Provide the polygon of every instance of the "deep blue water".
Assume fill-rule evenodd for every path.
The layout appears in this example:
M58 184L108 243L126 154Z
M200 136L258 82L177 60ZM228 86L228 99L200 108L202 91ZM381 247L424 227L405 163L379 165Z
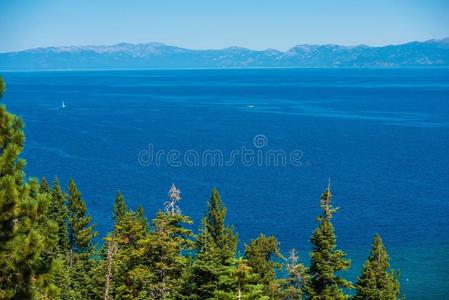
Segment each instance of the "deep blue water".
M103 234L111 229L111 206L117 190L122 190L131 207L143 206L149 219L162 207L171 183L175 182L182 191L181 209L198 225L213 185L218 188L228 209L228 222L235 225L242 245L262 232L276 235L284 252L293 247L297 248L305 260L310 249L309 239L316 224L315 216L319 213L319 198L330 176L334 193L334 203L341 210L333 217L339 245L354 262L347 276L354 280L368 254L372 238L376 232L380 233L392 257L391 266L401 270L401 288L408 299L443 299L449 292L449 68L405 68L401 69L273 69L251 70L178 70L3 73L9 87L3 100L11 111L22 116L26 124L27 145L23 156L27 159L27 175L51 178L57 174L65 185L70 177L74 177L84 195L99 231ZM160 165L143 166L138 163L138 154L150 145L156 150L176 150L184 153L190 149L202 153L209 149L221 150L227 156L233 149L280 150L289 153L296 149L302 151L301 165L271 166L256 163L245 167L240 160L231 166L171 166L162 161ZM268 144L262 148L254 148L253 137L260 134L267 138ZM66 103L67 108L61 109L61 100Z

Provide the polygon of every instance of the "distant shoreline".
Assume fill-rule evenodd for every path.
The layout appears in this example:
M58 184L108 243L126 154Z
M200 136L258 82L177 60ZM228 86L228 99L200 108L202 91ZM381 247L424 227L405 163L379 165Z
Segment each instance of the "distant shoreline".
M331 44L319 45L298 45L286 51L281 51L272 49L256 50L238 47L232 47L216 50L199 50L189 49L158 43L136 44L124 43L108 46L79 46L38 48L16 52L0 53L0 70L68 70L103 69L113 70L118 69L202 69L279 68L357 68L376 67L374 68L449 66L449 39L431 40L424 42L413 42L397 45L378 47L373 47L362 45L352 47Z
M245 67L208 68L120 68L98 69L16 69L0 69L0 73L37 72L85 72L122 71L169 71L180 70L178 71L189 70L224 70L222 71L231 70L275 70L279 69L284 70L305 70L312 69L316 70L320 69L327 70L361 69L368 70L383 70L406 69L444 69L449 68L449 65L441 66L425 66L420 65L416 66L368 66L367 67L361 66L356 66L350 67L346 66L342 67Z

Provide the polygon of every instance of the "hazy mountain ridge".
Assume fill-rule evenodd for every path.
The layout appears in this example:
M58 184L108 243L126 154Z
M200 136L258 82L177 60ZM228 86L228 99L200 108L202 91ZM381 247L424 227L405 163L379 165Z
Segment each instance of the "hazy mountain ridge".
M157 43L136 44L122 43L109 46L70 46L37 48L16 52L0 53L0 70L34 70L57 69L113 69L128 68L133 69L156 68L235 68L258 67L371 67L416 66L449 66L449 38L439 40L431 40L423 42L412 42L404 44L373 47L364 45L352 46L344 46L331 44L319 45L298 45L284 52L272 49L260 50L254 50L238 47L232 47L214 50L194 50Z

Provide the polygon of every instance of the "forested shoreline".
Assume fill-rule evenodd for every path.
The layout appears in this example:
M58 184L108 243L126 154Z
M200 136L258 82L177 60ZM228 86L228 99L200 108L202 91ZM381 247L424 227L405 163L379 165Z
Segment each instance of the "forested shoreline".
M350 268L351 262L337 245L332 219L337 210L333 205L330 183L325 189L317 203L321 208L321 213L317 218L317 226L311 237L310 262L300 262L294 248L287 254L281 253L276 237L261 234L245 246L243 256L237 256L238 235L232 226L226 223L226 208L217 190L213 188L204 216L196 232L191 231L192 221L189 216L183 215L178 205L180 194L174 183L170 189L168 200L152 220L148 221L142 207L134 210L128 208L124 196L118 191L112 208L113 228L106 236L102 245L96 245L93 240L97 234L94 222L88 212L85 201L74 180L70 179L67 188L62 188L56 176L51 184L45 179L27 178L24 172L25 161L20 157L25 141L22 119L7 111L5 104L0 105L0 299L349 299L398 299L400 293L398 272L390 269L388 254L379 235L374 236L372 248L356 282L352 283L344 279L344 272ZM0 97L3 102L5 84L0 77Z

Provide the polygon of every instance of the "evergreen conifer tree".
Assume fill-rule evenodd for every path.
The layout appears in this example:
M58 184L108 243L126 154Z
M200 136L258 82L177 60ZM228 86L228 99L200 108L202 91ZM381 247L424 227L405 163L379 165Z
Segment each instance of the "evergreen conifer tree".
M190 288L192 289L191 293L201 299L205 299L213 297L214 293L218 288L218 284L219 278L234 261L237 242L237 236L233 231L233 229L225 225L226 209L217 190L214 187L208 206L208 210L202 222L196 248L197 255L193 264L191 272Z
M389 257L387 252L379 235L377 233L374 238L370 254L364 265L361 275L358 279L356 286L356 296L352 299L359 300L365 299L368 300L393 300L398 299L400 289L398 279L398 274L393 271L389 271Z
M145 231L147 231L149 230L149 226L147 218L145 217L144 210L142 206L138 206L136 213L136 216L139 221L140 225L141 223L143 227L144 226Z
M108 235L105 239L105 244L102 251L102 259L95 267L93 271L93 280L97 286L93 288L96 298L111 299L150 299L150 281L153 277L148 266L144 262L146 258L144 255L145 251L144 242L149 236L147 220L144 215L143 209L140 206L137 212L128 209L123 195L118 193L114 202L112 209L114 220L114 225L113 232Z
M9 113L4 105L0 105L0 110L0 218L0 298L8 299L14 297L15 293L14 289L17 280L14 275L16 272L14 264L11 264L11 258L15 253L16 247L19 237L19 227L20 207L23 200L23 194L24 176L23 169L25 165L25 160L18 158L24 144L23 122L16 116ZM2 78L0 76L0 99L2 98L5 86Z
M94 230L95 224L91 224L91 217L87 214L87 210L85 202L73 179L70 179L68 187L69 194L68 201L68 219L69 241L70 251L77 253L82 253L88 251L92 245L92 240L97 234Z
M271 297L265 296L263 291L264 285L258 282L259 276L255 273L252 270L245 259L239 258L220 275L218 284L219 288L215 291L212 299L221 300L229 299L230 300L238 299L253 300L267 300Z
M43 177L41 178L40 187L40 192L43 193L48 193L48 195L51 191L49 184L45 177Z
M122 218L125 214L127 210L127 207L123 196L120 191L118 191L113 205L113 218L116 222L121 216Z
M48 209L51 202L51 195L43 191L40 184L36 179L32 178L26 183L27 191L24 193L29 195L29 201L23 203L22 210L21 219L29 224L33 224L33 228L29 232L30 235L40 236L39 243L26 244L22 244L23 248L17 249L26 257L29 252L39 257L31 263L28 260L27 265L28 270L32 270L32 284L33 288L32 299L46 299L54 297L59 294L58 288L54 283L54 279L56 274L55 263L55 258L57 245L58 233L57 223L48 217ZM26 228L26 226L21 227Z
M69 250L69 241L67 224L68 222L68 210L66 200L66 195L62 190L60 186L59 181L56 176L53 181L53 186L51 192L51 202L49 208L49 218L53 220L57 223L58 227L58 238L57 251L61 254L66 255Z
M145 258L145 265L149 266L153 276L150 287L150 294L153 299L172 299L179 298L187 276L185 273L189 263L189 259L185 254L193 249L192 232L184 226L192 223L189 217L179 214L171 214L160 211L153 220L153 228L146 240L142 241L142 245L145 250L144 256Z
M93 245L93 238L98 234L94 230L95 224L91 224L91 217L87 214L87 210L85 202L73 179L70 179L68 187L68 197L67 204L68 214L67 221L68 219L69 257L68 261L72 286L71 290L76 291L84 299L90 299L95 296L93 271L99 262L94 257L96 249Z
M342 289L352 287L351 283L338 276L336 272L347 270L350 265L350 260L346 259L346 255L343 251L336 249L336 238L331 220L332 216L338 210L331 205L332 198L330 184L322 195L320 202L322 213L318 218L319 224L311 237L311 241L313 248L310 254L311 260L310 266L308 270L308 280L305 285L305 290L310 299L345 299L347 298Z
M234 258L237 244L237 235L233 232L233 228L225 225L225 219L227 211L216 188L213 188L210 200L208 204L208 210L206 215L203 219L202 224L201 231L198 242L198 251L207 251L209 246L215 246L218 248L218 252L219 263L224 264L230 264Z
M250 242L250 244L245 247L245 258L249 267L251 267L253 272L257 275L257 282L264 285L264 294L272 299L278 299L283 298L280 283L276 278L276 270L280 270L282 268L282 264L274 260L283 258L279 248L277 239L273 236L266 237L264 234L260 234L258 238Z
M35 297L51 297L57 294L57 289L51 282L53 262L46 251L54 242L55 224L46 217L49 200L48 195L40 193L39 183L33 179L26 183L23 169L26 162L19 157L24 145L23 123L18 117L7 112L5 105L0 105L0 112L0 299L29 299ZM0 99L3 95L4 85L2 78L0 78Z

